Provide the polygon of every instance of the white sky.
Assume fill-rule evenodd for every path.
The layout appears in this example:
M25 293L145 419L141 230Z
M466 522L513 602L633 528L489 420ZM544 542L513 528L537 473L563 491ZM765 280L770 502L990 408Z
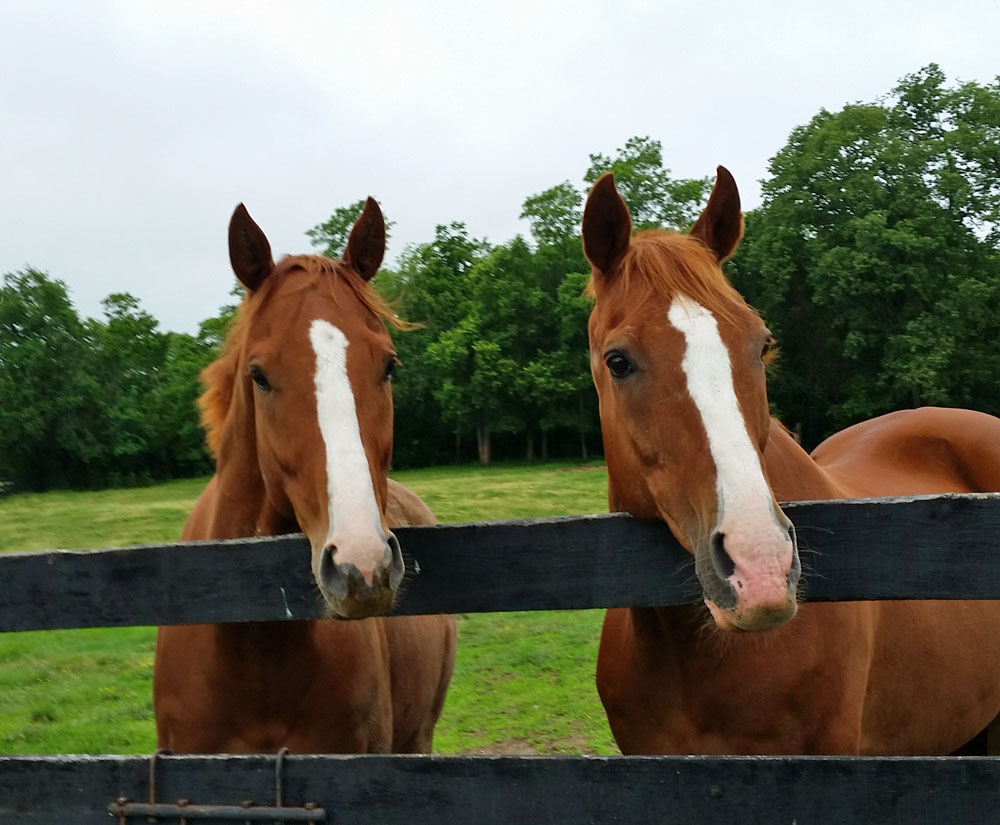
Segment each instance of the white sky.
M67 283L80 314L99 316L101 299L112 291L130 291L168 329L190 331L227 301L231 283L225 232L234 206L242 200L269 237L276 255L309 251L305 230L328 217L334 208L373 194L395 225L387 264L407 245L431 240L436 224L462 219L473 233L499 243L528 228L518 217L524 199L567 178L579 185L590 153L612 154L631 135L648 135L662 142L665 163L678 178L708 175L722 162L737 176L747 209L759 204L759 180L794 126L807 122L819 109L872 100L929 62L939 62L950 80L991 81L1000 71L1000 3L995 2L721 2L616 0L612 2L448 2L181 0L0 1L0 273L32 265Z

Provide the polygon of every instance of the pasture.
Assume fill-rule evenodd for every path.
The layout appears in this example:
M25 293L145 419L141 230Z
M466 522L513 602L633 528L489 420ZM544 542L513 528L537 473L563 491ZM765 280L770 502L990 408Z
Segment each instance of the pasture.
M594 686L594 664L603 611L473 614L459 618L459 651L452 685L434 744L437 753L616 753ZM0 751L8 753L149 753L156 747L150 696L155 629L121 628L0 634ZM196 479L131 490L25 495L0 500L0 548L6 551L123 545L176 538L205 480ZM606 475L602 465L552 464L440 467L391 474L421 495L443 523L606 511Z

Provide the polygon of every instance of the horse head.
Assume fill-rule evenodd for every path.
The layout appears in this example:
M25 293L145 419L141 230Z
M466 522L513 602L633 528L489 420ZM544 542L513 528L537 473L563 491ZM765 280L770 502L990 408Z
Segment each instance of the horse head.
M721 166L708 205L688 235L653 229L633 234L631 217L610 173L597 180L588 198L583 219L583 247L592 267L591 288L595 301L589 324L592 373L598 394L608 472L610 509L666 522L679 542L693 555L703 597L718 626L724 629L767 629L794 617L800 568L793 527L778 506L767 480L762 458L771 425L765 385L765 363L773 340L764 323L728 282L720 265L733 254L742 236L743 220L736 183Z
M206 371L207 392L203 400L211 445L216 452L222 493L237 499L243 490L262 499L255 525L242 525L238 535L272 532L274 522L300 528L311 544L312 570L331 616L357 618L383 613L391 607L404 570L399 544L386 523L387 473L392 449L393 417L390 378L397 359L383 319L394 320L368 284L382 262L385 245L385 222L377 203L369 198L351 233L342 261L315 255L289 256L274 264L267 237L241 204L234 212L229 229L229 253L235 275L248 290L222 357Z

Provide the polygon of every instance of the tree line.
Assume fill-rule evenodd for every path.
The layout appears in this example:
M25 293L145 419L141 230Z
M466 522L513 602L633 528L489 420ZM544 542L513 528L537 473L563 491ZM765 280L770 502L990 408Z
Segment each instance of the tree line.
M0 481L22 488L129 486L166 478L190 476L209 471L212 465L203 443L196 407L199 371L215 356L234 308L224 308L218 317L204 321L197 335L161 331L156 320L128 293L114 293L103 301L103 319L81 319L70 300L64 283L32 268L4 275L0 297Z
M747 238L727 269L735 285L767 319L782 349L768 382L773 410L810 447L838 428L893 409L931 403L1000 412L1000 102L1000 82L950 84L938 66L931 65L905 78L880 100L817 114L772 158L760 208L747 213ZM676 179L663 164L661 143L648 137L632 137L612 155L591 154L579 186L566 180L525 199L521 213L531 232L498 245L471 236L463 222L437 226L433 239L405 250L395 268L382 270L374 284L415 329L394 335L402 366L394 378L397 467L510 457L589 456L601 452L596 397L590 378L586 328L590 305L583 292L590 272L578 239L583 200L588 186L610 168L639 228L663 226L685 230L693 223L708 194L711 178ZM210 470L197 419L198 372L216 355L234 308L203 322L196 336L163 331L130 294L108 296L103 319L80 319L60 281L29 269L4 276L0 308L0 477L29 488L130 484ZM319 251L338 258L362 202L340 207L307 234Z

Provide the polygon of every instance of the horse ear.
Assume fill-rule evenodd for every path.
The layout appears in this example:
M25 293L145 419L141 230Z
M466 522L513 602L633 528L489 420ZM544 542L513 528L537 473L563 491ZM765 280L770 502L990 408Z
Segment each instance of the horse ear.
M231 265L239 281L251 291L256 290L270 273L274 267L270 246L263 232L250 216L244 205L240 203L236 208L232 216L229 227L229 250Z
M613 173L609 172L601 176L594 185L587 199L582 222L582 236L585 255L599 273L609 274L621 260L628 248L632 230L632 221L627 206L617 191Z
M384 258L386 229L383 213L374 198L368 197L362 212L352 228L342 260L349 265L366 281L370 280L377 272Z
M707 206L691 230L691 235L700 239L714 253L717 260L721 263L733 255L743 235L744 223L739 194L735 180L728 170L721 165L717 167L717 179L711 193Z

